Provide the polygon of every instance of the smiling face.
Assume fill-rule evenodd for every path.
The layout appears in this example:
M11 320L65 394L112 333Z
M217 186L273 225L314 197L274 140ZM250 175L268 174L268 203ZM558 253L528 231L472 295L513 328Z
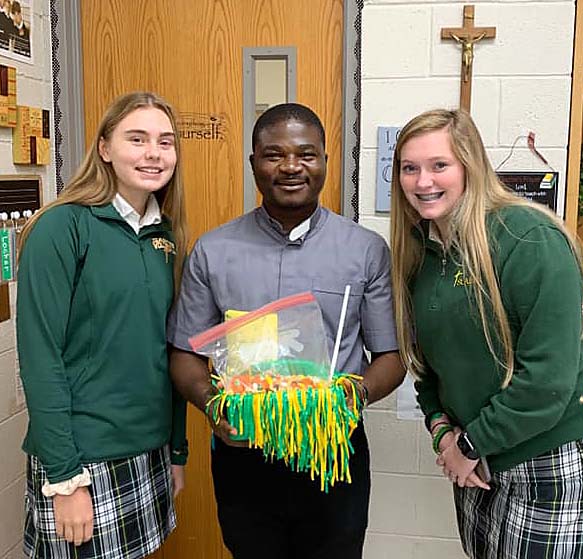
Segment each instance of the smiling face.
M176 165L177 158L175 144L176 140L170 120L164 112L154 107L143 107L135 110L121 120L107 140L102 138L99 143L99 153L104 162L111 163L117 179L117 191L140 213L144 208L150 194L163 188L171 179Z
M449 217L463 195L465 188L465 173L464 168L453 152L448 130L444 129L430 132L409 139L402 147L400 157L399 179L404 195L411 206L418 212L421 217L435 222L443 236L446 232Z
M257 187L263 196L263 204L270 215L284 225L289 224L293 227L311 215L318 205L318 199L326 178L326 156L321 135L316 126L293 119L280 121L261 130L258 136L254 151L250 158Z

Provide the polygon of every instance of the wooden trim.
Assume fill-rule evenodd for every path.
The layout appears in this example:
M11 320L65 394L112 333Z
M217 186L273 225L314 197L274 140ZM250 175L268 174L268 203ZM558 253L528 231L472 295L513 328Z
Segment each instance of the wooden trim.
M8 321L11 317L10 303L9 288L9 282L2 282L0 285L0 322Z
M578 213L578 200L583 124L583 2L579 1L576 6L574 48L571 104L570 127L567 168L566 205L565 218L567 229L576 234Z

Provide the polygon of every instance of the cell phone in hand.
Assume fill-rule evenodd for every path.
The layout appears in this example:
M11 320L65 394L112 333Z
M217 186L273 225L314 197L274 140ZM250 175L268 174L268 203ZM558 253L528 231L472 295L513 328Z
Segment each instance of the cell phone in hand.
M488 463L486 457L481 457L480 461L476 467L476 472L479 477L482 481L486 483L490 482L492 478Z

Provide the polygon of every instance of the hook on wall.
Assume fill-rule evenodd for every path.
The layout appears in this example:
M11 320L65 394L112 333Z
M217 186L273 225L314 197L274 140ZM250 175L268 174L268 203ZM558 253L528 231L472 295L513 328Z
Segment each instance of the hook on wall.
M547 159L538 151L535 145L535 132L529 130L528 135L520 135L516 137L510 149L509 153L498 165L495 170L497 171L501 170L502 166L509 161L513 154L516 146L519 140L526 140L527 146L534 155L548 167L553 171L556 171L549 163Z

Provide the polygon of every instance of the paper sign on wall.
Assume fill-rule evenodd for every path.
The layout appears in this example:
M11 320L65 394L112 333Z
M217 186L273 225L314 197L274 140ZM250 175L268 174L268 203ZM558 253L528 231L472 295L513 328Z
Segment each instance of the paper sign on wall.
M390 212L390 199L392 167L393 157L396 143L401 127L389 126L378 126L377 158L376 202L375 207L377 212Z
M414 378L409 374L407 374L403 383L397 388L397 418L403 420L416 420L423 419L424 416L417 401L416 395L416 391L414 387Z
M544 205L555 212L557 212L557 200L559 173L554 171L541 171L537 172L529 171L497 171L498 177L505 185L519 196Z

